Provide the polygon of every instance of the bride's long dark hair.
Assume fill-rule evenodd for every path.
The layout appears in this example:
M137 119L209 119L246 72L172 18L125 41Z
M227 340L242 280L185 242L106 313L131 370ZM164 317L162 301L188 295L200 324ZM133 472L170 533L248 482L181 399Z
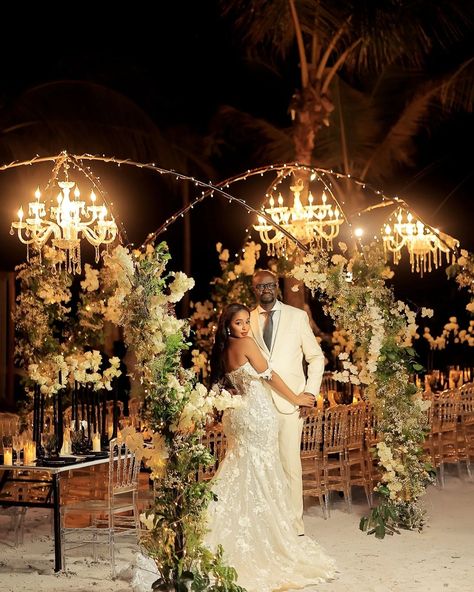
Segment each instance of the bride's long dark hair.
M235 314L243 310L250 314L248 307L239 303L231 303L222 312L219 319L212 350L210 363L211 369L211 385L217 383L223 383L225 375L224 352L228 344L230 333L230 324Z

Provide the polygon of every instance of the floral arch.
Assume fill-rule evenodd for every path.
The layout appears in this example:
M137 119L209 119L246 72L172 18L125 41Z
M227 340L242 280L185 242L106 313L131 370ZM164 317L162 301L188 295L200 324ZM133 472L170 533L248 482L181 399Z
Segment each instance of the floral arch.
M190 347L188 321L176 319L172 307L194 283L181 272L166 272L170 257L165 244L150 245L183 212L177 212L135 252L120 245L106 255L101 269L87 267L82 287L78 319L84 330L81 341L87 351L88 331L100 332L105 319L122 327L125 341L137 358L136 371L146 393L146 414L152 433L152 446L145 449L142 435L127 430L123 435L151 468L156 481L154 508L142 518L148 529L142 540L143 547L159 566L161 579L157 586L186 586L193 580L193 590L222 590L239 591L234 570L223 563L221 549L214 556L202 546L205 510L212 497L211 485L195 480L197 468L213 461L200 442L207 418L214 408L221 409L237 404L228 393L209 390L198 382L194 371L181 367L181 354ZM339 378L356 384L363 383L376 411L383 439L376 450L384 470L378 489L382 501L361 526L380 537L399 528L420 528L424 520L419 501L433 474L419 451L426 427L426 404L416 386L410 383L410 374L419 370L410 341L415 325L415 314L403 302L396 302L385 281L389 274L380 247L367 247L348 256L309 251L289 235L305 254L303 261L290 273L322 298L326 312L351 335L351 348L342 358L344 370ZM48 321L67 314L69 278L54 271L56 253L50 251L37 269L45 283L54 281L56 287L42 290L34 280L25 305L33 303ZM68 379L74 379L77 368L63 366L60 381L53 381L66 357L61 344L44 349L49 340L46 334L36 345L31 335L24 343L37 358L29 378L45 386L45 369L49 360L50 382L58 392ZM76 162L94 160L147 168L193 182L203 190L194 205L215 192L251 211L258 211L221 188L154 165L85 155L71 158ZM95 381L105 386L113 377L114 371L103 377ZM47 299L53 293L57 298Z

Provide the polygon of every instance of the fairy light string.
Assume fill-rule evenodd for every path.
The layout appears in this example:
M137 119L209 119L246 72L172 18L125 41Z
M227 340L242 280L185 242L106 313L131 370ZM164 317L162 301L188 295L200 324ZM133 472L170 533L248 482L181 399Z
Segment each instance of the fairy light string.
M414 213L411 207L402 199L397 196L390 196L365 181L351 175L338 172L331 169L321 168L295 162L267 165L247 170L217 183L207 182L174 170L161 167L154 162L143 163L132 160L103 155L95 155L87 153L80 155L71 155L64 151L57 155L43 157L37 156L25 161L14 161L0 166L0 171L47 162L55 162L55 168L66 162L83 174L90 182L109 208L114 204L108 203L107 194L102 187L99 178L95 176L85 162L90 161L114 164L118 167L123 165L151 171L173 177L178 181L187 181L202 189L201 194L170 216L154 231L148 234L140 248L144 248L149 243L153 242L174 223L207 198L217 194L246 209L250 213L260 216L280 231L300 249L307 253L308 248L290 233L280 226L262 210L254 208L243 199L234 196L226 190L233 184L258 175L263 176L269 173L276 173L276 178L269 186L266 192L267 197L289 176L301 171L314 175L317 180L321 182L339 207L353 239L360 244L360 239L354 235L351 219L379 207L384 207L395 204L402 206L413 213L421 222L420 216ZM382 202L354 214L349 220L344 210L345 201L338 199L332 188L334 180L349 180L356 186L375 195ZM118 223L120 242L128 243L126 231L122 221L113 215ZM426 228L435 233L436 229L422 221ZM452 249L440 236L440 242Z

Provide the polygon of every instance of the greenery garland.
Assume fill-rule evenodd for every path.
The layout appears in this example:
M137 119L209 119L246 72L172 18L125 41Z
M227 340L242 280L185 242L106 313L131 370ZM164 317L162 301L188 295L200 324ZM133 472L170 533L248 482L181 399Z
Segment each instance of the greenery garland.
M232 396L226 391L209 391L197 381L194 371L182 368L181 355L189 346L187 339L189 329L188 322L175 318L173 306L195 282L182 273L165 273L167 263L170 258L166 244L161 242L155 249L148 245L145 253L136 251L132 254L122 247L117 248L105 258L104 265L108 271L104 276L104 291L110 295L105 305L123 328L126 344L135 352L136 364L135 371L142 382L146 393L146 418L153 435L152 443L145 448L142 435L128 428L121 433L129 445L151 467L151 477L154 481L154 506L140 518L147 529L141 540L145 553L155 560L160 576L153 586L156 590L232 592L241 592L242 588L236 584L237 574L233 568L224 564L221 547L214 554L202 544L206 528L206 508L214 496L209 482L198 482L196 478L200 465L208 465L215 461L201 441L205 426L214 409L221 410L238 405L238 398Z
M328 253L317 251L305 256L302 264L294 268L293 275L321 297L326 311L338 327L345 327L353 347L351 355L342 352L339 356L343 365L342 372L335 373L335 378L345 382L364 385L366 395L373 404L378 421L378 432L382 439L374 450L384 471L376 490L381 495L381 503L361 520L361 528L382 538L400 528L421 529L425 515L419 499L433 480L432 467L424 460L421 447L427 431L427 409L430 403L422 399L421 394L410 380L410 374L423 369L415 360L416 355L410 340L416 333L415 314L401 301L396 302L392 291L384 282L394 274L386 267L382 250L374 244L349 258L338 254L329 259Z

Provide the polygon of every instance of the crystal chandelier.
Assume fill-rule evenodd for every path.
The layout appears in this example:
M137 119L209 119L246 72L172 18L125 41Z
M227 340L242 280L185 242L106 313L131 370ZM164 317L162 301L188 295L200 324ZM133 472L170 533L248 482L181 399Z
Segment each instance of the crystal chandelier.
M74 181L65 180L57 182L59 192L56 199L58 204L49 208L50 215L47 217L47 208L45 202L41 201L41 193L38 187L35 193L35 201L28 203L28 214L26 218L22 206L18 211L18 221L12 222L10 233L14 234L16 228L20 242L27 245L27 255L31 244L41 255L41 250L51 236L53 247L65 252L67 271L71 273L81 273L81 236L95 247L96 261L98 261L100 245L109 244L115 240L117 233L117 226L113 217L107 219L107 209L105 205L96 205L96 196L92 190L90 197L90 204L86 205L84 201L80 200L80 190ZM75 186L72 200L69 193Z
M285 206L283 197L280 192L275 205L275 198L271 194L267 207L263 204L262 209L266 215L305 245L313 244L331 250L333 240L339 233L339 227L344 221L341 211L331 198L328 204L328 198L325 191L322 192L320 203L314 203L314 196L309 192L306 205L303 204L300 197L304 190L303 180L299 178L295 185L290 187L294 197L292 207ZM267 253L271 256L280 256L284 255L293 249L293 243L276 227L267 222L262 216L258 216L258 224L254 225L254 229L259 232L260 238L267 246Z
M392 253L394 264L398 264L402 256L401 252L403 247L407 247L412 272L416 271L422 275L426 271L431 272L433 267L438 268L442 263L442 254L446 254L446 260L449 264L450 254L459 246L459 242L451 236L425 225L413 212L399 206L384 225L382 234L385 256L388 257L388 252Z

